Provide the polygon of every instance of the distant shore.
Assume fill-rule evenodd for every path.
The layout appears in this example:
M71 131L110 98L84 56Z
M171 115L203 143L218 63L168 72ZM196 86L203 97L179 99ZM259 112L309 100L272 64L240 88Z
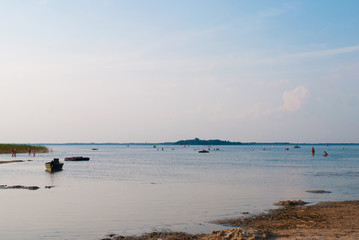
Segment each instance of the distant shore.
M246 239L290 239L288 240L300 239L359 239L359 200L354 201L323 202L310 206L286 206L278 209L270 210L268 214L259 215L242 218L219 221L221 223L239 227L226 230L216 231L209 234L203 234L193 235L185 233L171 232L155 232L139 236L121 236L111 235L107 236L106 240L155 240L159 239L166 240L182 239L195 240L223 240L227 239L231 240Z

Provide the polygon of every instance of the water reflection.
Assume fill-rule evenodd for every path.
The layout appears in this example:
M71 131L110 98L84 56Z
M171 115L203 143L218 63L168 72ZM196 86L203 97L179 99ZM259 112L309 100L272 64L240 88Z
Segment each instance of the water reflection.
M0 236L5 239L99 239L109 233L130 234L139 234L150 231L167 229L194 233L211 231L223 227L209 223L214 220L239 216L242 212L259 213L266 209L273 208L272 204L281 200L300 199L312 203L325 200L349 200L357 196L357 179L359 173L352 170L358 168L359 146L351 146L350 151L335 150L332 146L327 159L319 155L311 156L311 146L302 146L300 149L285 151L283 146L266 146L267 151L263 151L261 146L230 146L220 147L221 151L211 151L207 154L200 154L191 148L164 146L164 151L158 151L150 146L117 146L103 145L96 151L90 150L95 146L89 145L53 145L51 153L39 154L29 162L0 165L0 184L15 185L36 185L41 188L36 191L0 189L1 203ZM66 156L86 155L92 160L84 162L66 162L62 171L51 173L45 171L45 163L56 157L62 161ZM314 189L323 189L333 192L325 195L312 194L305 191ZM325 147L317 146L315 150L320 151ZM45 186L56 186L51 191Z
M59 175L62 174L62 171L56 171L50 172L52 171L45 170L46 176L48 179L48 181L45 181L49 183L46 186L46 188L51 188L56 186L56 179L59 178Z

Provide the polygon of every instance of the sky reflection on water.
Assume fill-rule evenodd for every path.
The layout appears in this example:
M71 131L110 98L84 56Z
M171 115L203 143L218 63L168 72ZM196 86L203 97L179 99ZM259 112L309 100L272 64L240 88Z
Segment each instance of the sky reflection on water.
M51 145L53 152L32 157L25 154L19 154L16 159L33 160L20 163L0 164L0 184L13 185L37 185L41 189L34 191L19 189L0 190L0 196L2 200L1 211L0 236L5 239L99 239L109 233L116 233L124 235L138 234L155 230L175 230L193 233L208 232L224 227L209 222L219 219L240 216L242 212L259 213L270 208L275 201L290 199L301 199L312 203L329 200L345 200L358 199L359 188L357 187L359 146L348 146L348 151L343 151L341 146L316 146L317 155L311 156L311 146L303 146L299 149L295 149L291 146L289 151L285 151L283 146L265 146L266 150L261 146L222 146L219 151L212 151L208 154L199 154L196 147L166 146L164 151L158 151L151 146L120 146L100 145L98 151L93 151L91 145ZM65 157L78 155L88 156L92 159L87 162L65 162L64 171L51 174L45 171L44 163L57 156L62 162ZM331 194L313 194L305 191L316 189L329 190ZM10 160L11 155L0 155L0 160ZM325 149L330 155L325 158L321 154ZM47 190L45 186L55 186Z

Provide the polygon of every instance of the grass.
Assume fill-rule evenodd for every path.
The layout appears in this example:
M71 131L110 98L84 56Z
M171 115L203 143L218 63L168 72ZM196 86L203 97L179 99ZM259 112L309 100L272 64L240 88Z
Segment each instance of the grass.
M19 144L18 144L0 144L0 154L10 154L12 149L16 149L17 153L28 153L29 149L30 147L32 152L34 149L36 153L45 153L49 152L49 149L47 147L40 145Z

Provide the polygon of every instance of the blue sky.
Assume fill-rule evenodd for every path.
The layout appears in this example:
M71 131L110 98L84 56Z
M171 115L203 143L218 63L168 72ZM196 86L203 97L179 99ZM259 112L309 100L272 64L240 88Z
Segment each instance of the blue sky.
M196 138L251 142L289 141L294 142L359 142L359 30L358 1L177 1L114 0L92 1L46 0L5 0L0 2L0 106L3 112L0 126L1 142L157 142Z

